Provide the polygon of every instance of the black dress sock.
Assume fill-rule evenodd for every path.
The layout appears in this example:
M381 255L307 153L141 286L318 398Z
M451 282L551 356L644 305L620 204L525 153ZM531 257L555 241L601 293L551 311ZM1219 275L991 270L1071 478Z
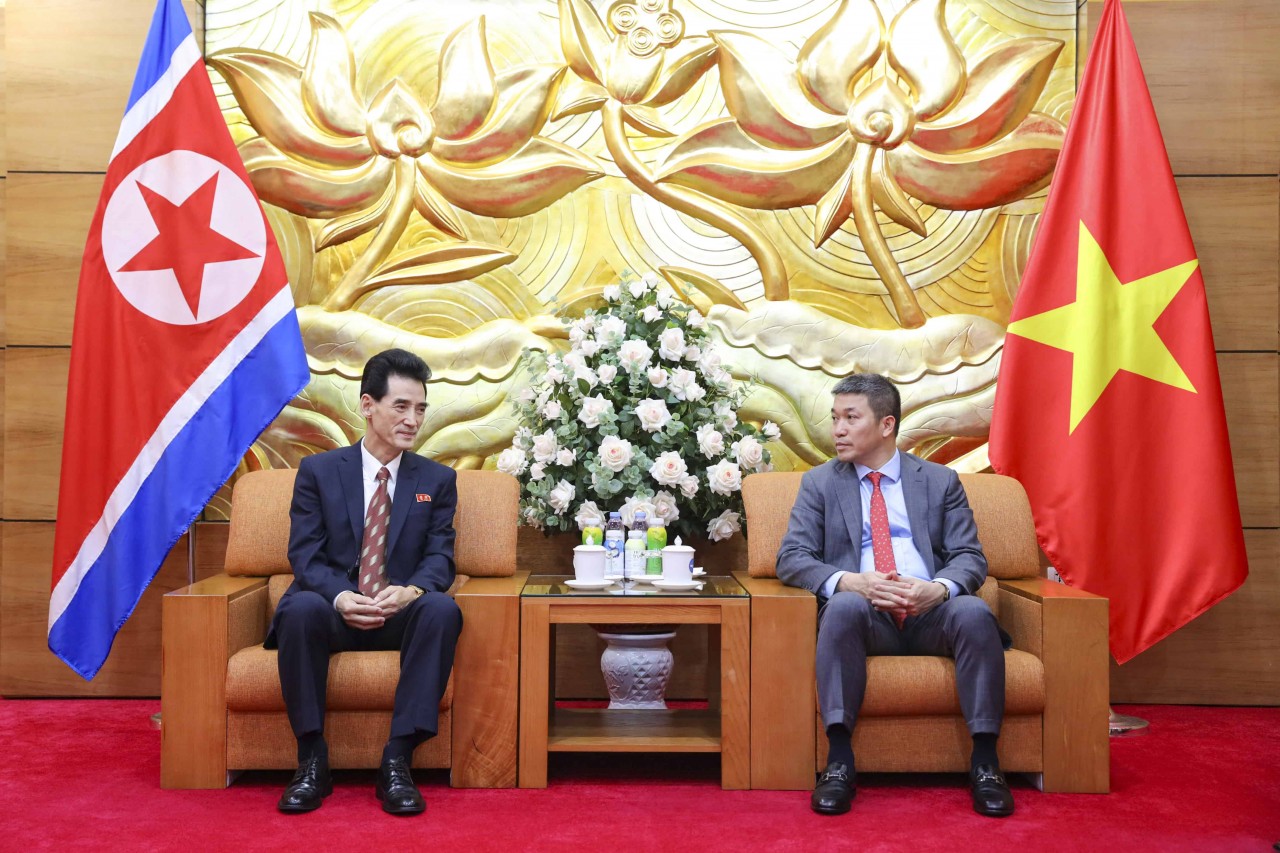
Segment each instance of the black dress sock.
M384 749L382 759L384 763L394 758L400 757L410 762L413 751L421 740L414 736L397 736L389 739Z
M327 761L328 756L327 745L322 733L313 733L298 738L298 760L299 764L309 760L313 757L321 757Z
M834 762L844 763L851 773L855 770L854 756L852 748L850 730L842 724L834 724L827 727L826 732L829 742L828 765Z
M972 735L973 745L973 750L971 758L971 768L975 768L979 765L986 764L998 769L999 765L997 750L997 743L998 735L991 733L981 733Z

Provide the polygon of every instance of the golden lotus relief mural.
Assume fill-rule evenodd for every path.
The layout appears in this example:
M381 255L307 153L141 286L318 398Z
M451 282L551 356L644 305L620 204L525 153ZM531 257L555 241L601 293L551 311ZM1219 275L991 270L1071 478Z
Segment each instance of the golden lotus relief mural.
M831 455L827 391L835 378L857 370L884 372L904 389L903 444L945 462L982 457L1006 322L1074 99L1076 10L1074 0L737 0L539 0L426 4L380 0L208 0L205 49L224 112L285 254L314 379L253 448L243 467L293 466L306 453L348 443L363 430L355 409L360 369L368 355L392 345L422 354L435 371L421 451L456 467L481 467L510 443L516 426L508 400L527 382L517 365L522 348L566 348L561 318L600 304L602 288L625 274L655 270L706 315L736 377L752 384L741 418L782 425L773 459L779 468L815 465Z

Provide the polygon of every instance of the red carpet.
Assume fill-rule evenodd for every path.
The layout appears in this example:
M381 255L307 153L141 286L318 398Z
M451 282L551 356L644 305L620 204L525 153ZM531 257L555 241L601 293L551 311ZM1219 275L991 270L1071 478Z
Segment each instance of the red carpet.
M550 788L543 790L455 791L443 772L420 774L429 810L422 818L397 819L382 814L374 797L371 772L338 773L335 792L317 813L289 818L275 812L274 803L289 773L250 773L224 791L162 791L159 787L159 735L149 721L159 702L131 700L0 701L0 729L5 761L0 776L0 848L7 850L163 850L398 849L667 851L966 850L999 851L1269 851L1280 835L1280 709L1129 706L1120 709L1150 719L1150 735L1112 741L1112 795L1044 795L1015 778L1016 815L1001 821L974 816L960 776L863 776L852 814L832 819L812 815L803 792L724 792L719 789L716 756L552 756Z

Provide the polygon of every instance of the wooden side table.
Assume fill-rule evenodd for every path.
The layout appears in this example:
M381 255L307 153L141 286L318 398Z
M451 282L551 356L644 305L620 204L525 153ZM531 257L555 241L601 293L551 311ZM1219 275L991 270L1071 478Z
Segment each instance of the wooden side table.
M730 576L708 576L698 591L666 592L628 582L597 591L576 591L564 585L565 576L532 576L521 594L520 710L518 779L520 787L546 787L548 752L720 752L723 789L751 788L750 743L750 599L746 590ZM599 709L557 709L554 704L554 625L567 623L622 624L708 624L709 707L705 710L630 711Z

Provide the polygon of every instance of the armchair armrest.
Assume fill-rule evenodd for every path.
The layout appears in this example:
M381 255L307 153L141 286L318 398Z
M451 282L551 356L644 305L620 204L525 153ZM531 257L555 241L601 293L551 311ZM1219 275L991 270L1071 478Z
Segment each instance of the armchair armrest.
M161 716L162 721L161 788L221 788L226 786L226 680L228 658L241 648L263 640L265 634L267 597L266 578L237 577L221 574L164 595L162 606Z
M999 581L1001 621L1014 639L1015 647L1039 656L1045 672L1045 707L1043 723L1044 769L1042 783L1044 791L1105 793L1109 791L1109 704L1108 599L1040 578Z
M463 615L463 628L455 654L452 741L451 784L455 787L516 787L516 771L519 683L520 595L530 572L520 571L509 577L470 577L453 595Z
M751 789L806 790L813 786L812 756L816 753L815 728L816 699L814 690L817 623L817 598L806 590L787 586L775 578L750 577L747 572L735 572L733 576L751 595Z

